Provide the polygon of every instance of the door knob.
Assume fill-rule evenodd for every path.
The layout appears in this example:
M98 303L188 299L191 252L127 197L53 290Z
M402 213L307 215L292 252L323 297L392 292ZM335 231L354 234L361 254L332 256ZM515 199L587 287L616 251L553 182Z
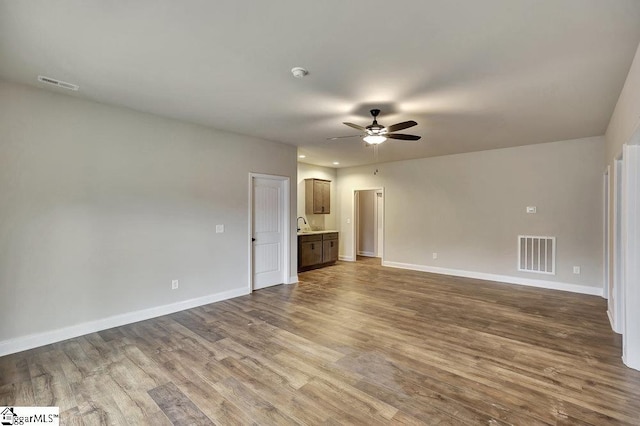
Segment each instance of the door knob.
M256 241L256 239L252 237L251 241L252 239L252 242L254 242Z

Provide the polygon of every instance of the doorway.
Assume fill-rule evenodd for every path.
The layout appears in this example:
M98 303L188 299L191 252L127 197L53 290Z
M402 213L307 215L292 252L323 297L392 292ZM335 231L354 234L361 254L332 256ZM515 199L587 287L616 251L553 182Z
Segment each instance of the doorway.
M249 199L250 219L249 224L250 246L249 279L249 290L252 291L288 282L290 255L290 223L289 204L290 196L289 187L290 183L287 177L250 173L250 195Z
M373 188L369 189L360 189L354 190L353 199L353 227L352 231L353 251L352 257L355 262L359 256L383 258L384 249L384 192L383 188Z

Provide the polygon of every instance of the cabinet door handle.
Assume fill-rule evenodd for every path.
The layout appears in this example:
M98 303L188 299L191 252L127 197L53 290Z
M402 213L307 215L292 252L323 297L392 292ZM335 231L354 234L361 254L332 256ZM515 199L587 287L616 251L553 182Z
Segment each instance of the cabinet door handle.
M315 248L314 244L312 242L311 247L311 249L314 250Z
M330 246L333 247L334 245L333 241L332 241Z

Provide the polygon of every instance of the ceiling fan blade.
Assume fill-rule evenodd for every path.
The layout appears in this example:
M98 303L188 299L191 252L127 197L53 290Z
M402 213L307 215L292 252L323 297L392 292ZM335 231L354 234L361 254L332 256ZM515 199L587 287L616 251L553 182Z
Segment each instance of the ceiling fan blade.
M387 127L387 132L390 133L397 131L406 129L417 125L417 122L416 122L412 120L411 121L407 121L395 124Z
M366 131L366 128L352 123L344 122L342 123L344 124L355 129L362 131Z
M360 137L364 136L360 134L356 135L343 136L327 138L327 140L334 140L346 138Z
M422 138L420 136L405 134L387 134L385 135L387 138L394 139L410 141L416 141Z

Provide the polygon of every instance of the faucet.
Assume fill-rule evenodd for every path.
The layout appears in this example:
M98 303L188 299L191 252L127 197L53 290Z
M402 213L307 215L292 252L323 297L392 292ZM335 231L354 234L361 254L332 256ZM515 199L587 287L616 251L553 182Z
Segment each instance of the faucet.
M298 217L297 220L297 231L299 232L301 229L299 225L299 219L303 219L305 226L307 223L307 222L305 218L303 217Z

